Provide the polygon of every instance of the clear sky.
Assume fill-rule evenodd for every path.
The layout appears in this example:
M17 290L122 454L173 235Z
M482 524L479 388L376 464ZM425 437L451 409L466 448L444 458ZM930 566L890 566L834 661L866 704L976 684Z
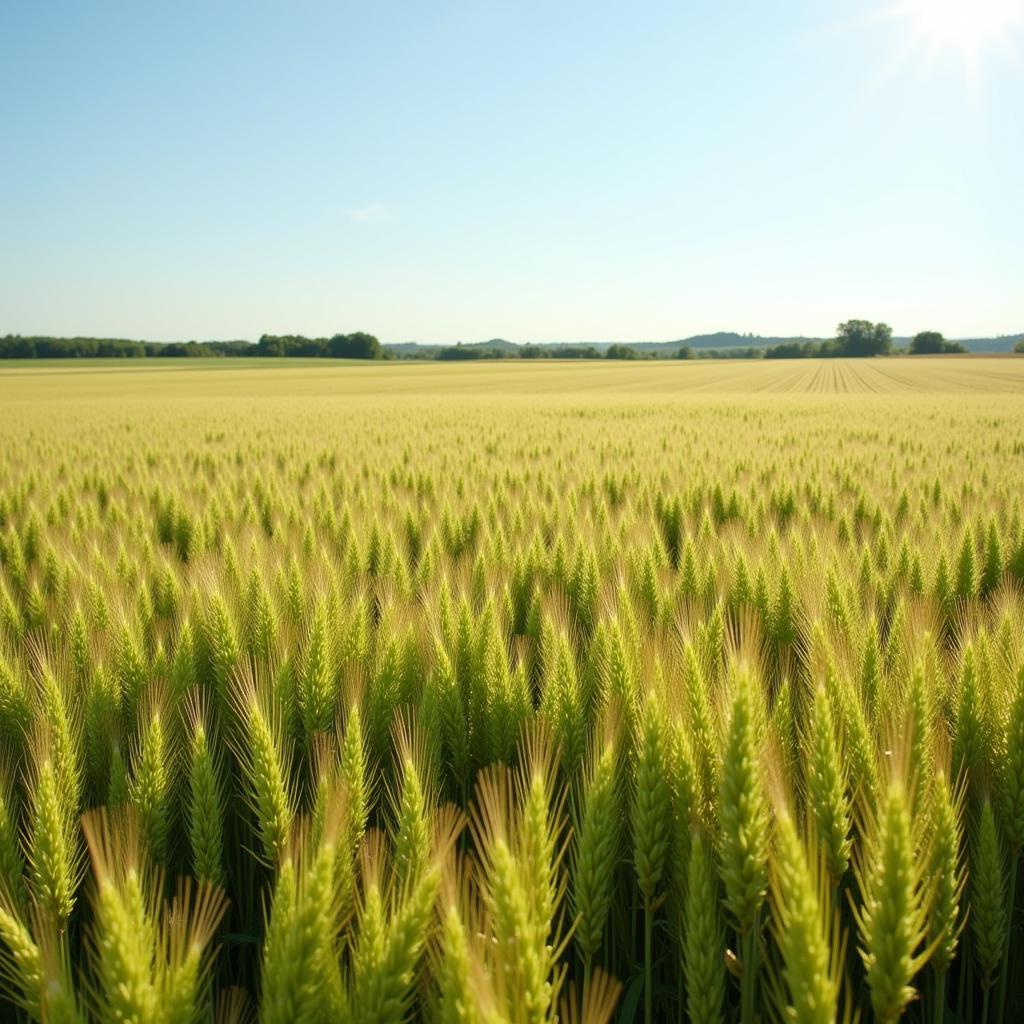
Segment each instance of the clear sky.
M328 334L366 329L384 340L666 340L714 330L826 336L850 316L886 320L899 335L933 327L952 337L1024 332L1024 0L671 0L667 2L470 0L339 2L124 2L0 0L0 332L174 339L255 338L262 333Z

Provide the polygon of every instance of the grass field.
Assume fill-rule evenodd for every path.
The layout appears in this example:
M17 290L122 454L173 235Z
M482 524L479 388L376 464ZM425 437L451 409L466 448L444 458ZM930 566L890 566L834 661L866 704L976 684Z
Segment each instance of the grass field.
M0 953L6 1013L37 1021L481 1022L638 1021L1015 1021L1024 1016L1021 856L1024 829L1024 358L841 361L335 365L258 363L0 365Z

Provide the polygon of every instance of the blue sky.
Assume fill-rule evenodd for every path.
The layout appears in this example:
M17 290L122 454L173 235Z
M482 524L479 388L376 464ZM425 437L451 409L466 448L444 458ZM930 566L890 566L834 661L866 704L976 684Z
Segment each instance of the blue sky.
M943 26L930 23L920 0L823 0L537 3L506 0L346 3L122 3L1 0L0 25L0 332L157 338L257 338L262 332L320 335L363 328L387 341L672 339L715 329L820 336L849 316L887 320L899 335L930 327L958 336L1024 331L1024 18L1013 20L1015 0L932 0L953 12ZM975 4L993 8L993 28L969 56L963 36L983 35L963 12Z

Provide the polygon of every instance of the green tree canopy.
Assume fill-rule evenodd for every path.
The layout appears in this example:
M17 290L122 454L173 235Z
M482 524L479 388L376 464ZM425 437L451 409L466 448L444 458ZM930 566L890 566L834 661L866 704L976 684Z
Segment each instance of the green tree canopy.
M764 353L764 359L779 359L812 358L821 354L818 346L812 342L790 341L766 349Z
M941 353L946 350L946 340L941 332L933 331L922 331L915 335L910 344L909 349L910 354L932 354Z
M379 341L376 337L364 332L358 332L348 335L335 334L327 343L327 354L333 358L364 359L380 359L383 355L383 351Z
M612 359L629 360L639 358L638 353L634 349L622 344L613 344L606 350L606 359Z
M283 339L275 336L264 335L259 338L257 346L259 356L268 357L281 357L285 355L285 347Z
M913 339L909 347L909 354L949 354L966 353L967 349L958 342L946 340L940 332L931 331L919 332Z
M892 347L892 328L883 323L874 323L864 320L849 320L838 326L836 339L840 355L847 356L864 357L888 354Z

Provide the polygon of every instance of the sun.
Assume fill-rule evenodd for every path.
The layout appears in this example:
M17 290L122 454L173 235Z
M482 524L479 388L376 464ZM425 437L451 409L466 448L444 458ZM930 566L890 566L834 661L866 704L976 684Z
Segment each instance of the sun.
M934 50L961 50L966 56L975 58L988 46L1008 43L1014 31L1024 26L1024 0L906 0L899 5L900 12L910 20L919 41Z

